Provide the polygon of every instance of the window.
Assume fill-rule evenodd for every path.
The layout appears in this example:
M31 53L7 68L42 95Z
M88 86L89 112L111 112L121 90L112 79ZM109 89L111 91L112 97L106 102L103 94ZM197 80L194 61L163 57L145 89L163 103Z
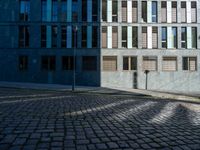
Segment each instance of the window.
M156 48L154 49L158 48L158 31L157 27L152 27L152 48Z
M97 69L97 57L95 56L83 56L82 59L82 70L85 71L96 71Z
M137 57L130 56L127 56L123 57L123 70L137 70Z
M157 2L156 1L152 1L152 22L157 22Z
M19 56L19 69L20 71L24 71L28 70L28 56Z
M118 22L118 1L114 0L113 2L112 0L112 22Z
M97 48L98 44L98 27L96 26L92 26L92 46L93 48Z
M29 27L27 26L19 26L19 47L21 48L25 48L29 47Z
M46 27L47 26L43 25L41 27L41 46L42 48L46 48L47 44L46 45L47 40Z
M55 48L57 47L57 39L58 31L56 30L58 30L57 26L52 26L52 47Z
M192 27L192 48L197 48L197 28L196 27Z
M67 44L67 31L66 26L61 26L61 46L62 48L66 48Z
M51 71L55 71L56 65L56 60L55 56L42 56L41 59L41 68L42 70Z
M28 0L20 0L20 21L29 21L30 19L30 1Z
M163 71L176 71L177 69L177 58L175 57L163 57L163 61L162 66Z
M124 26L122 28L122 48L127 48L127 28L128 27Z
M62 70L73 70L74 66L74 60L73 56L63 56L62 59Z
M172 2L172 22L175 23L177 22L177 2Z
M73 0L72 5L72 22L78 22L78 15L79 11L78 13L79 9L79 8L77 0ZM87 8L87 7L86 6L86 8Z
M177 48L177 27L172 27L172 48Z
M82 21L87 21L87 0L82 0Z
M146 1L142 1L142 22L147 22L147 2Z
M106 71L117 71L117 56L103 56L103 70Z
M142 27L142 48L147 48L147 27Z
M122 8L121 12L122 16L122 22L127 22L127 1L122 1Z
M102 0L102 21L107 21L107 0Z
M102 38L101 42L102 40L102 48L107 48L107 28L108 27L104 26L102 28L102 36L101 36Z
M138 27L132 27L132 47L137 48L138 46Z
M186 27L181 27L181 48L187 48L187 34Z
M41 7L42 11L42 21L47 21L47 1L46 0L42 0L41 5L42 9Z
M58 1L57 0L53 0L52 5L52 21L57 21L58 19Z
M98 19L98 1L94 0L92 2L92 21L96 22Z
M186 14L187 16L186 9L186 2L181 2L181 22L184 23L186 22Z
M118 48L118 27L117 26L113 26L112 29L112 48Z
M87 26L82 26L82 48L86 48L87 46Z
M143 70L156 71L157 69L157 57L155 56L146 56L144 57L143 58Z
M162 27L162 48L167 48L167 27Z
M196 71L197 69L197 57L183 57L183 63L182 61L183 66L183 70L192 71Z
M166 23L167 21L167 2L166 1L162 1L161 4L161 21L162 23Z
M66 22L67 20L67 0L62 0L61 3L61 20L62 22Z
M138 9L138 5L137 1L132 1L132 22L134 23L138 22L138 12L136 11L138 11L137 7Z
M196 23L197 19L197 12L196 3L197 2L193 1L191 3L191 21L192 23Z

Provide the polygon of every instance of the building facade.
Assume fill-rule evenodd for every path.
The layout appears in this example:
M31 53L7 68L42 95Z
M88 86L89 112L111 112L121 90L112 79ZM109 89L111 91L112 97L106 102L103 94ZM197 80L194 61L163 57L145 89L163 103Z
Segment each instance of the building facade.
M87 85L108 87L135 88L144 89L146 86L146 79L148 84L147 88L153 90L178 91L187 91L200 92L200 37L199 33L200 29L200 0L179 0L175 1L171 0L145 0L141 1L131 0L15 0L1 0L0 5L0 68L1 66L0 80L7 81L32 82L64 84L71 84L73 74L72 71L76 65L76 82L80 85ZM74 51L76 51L76 63L74 66ZM148 77L144 72L149 69ZM73 29L77 26L77 30Z

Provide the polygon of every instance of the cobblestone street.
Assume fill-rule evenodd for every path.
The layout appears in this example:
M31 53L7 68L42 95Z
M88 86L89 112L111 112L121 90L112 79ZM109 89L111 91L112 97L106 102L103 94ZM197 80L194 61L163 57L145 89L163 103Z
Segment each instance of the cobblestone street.
M48 149L63 150L61 149L72 150L101 150L106 149L113 150L122 149L126 150L139 149L174 149L179 150L196 149L200 150L200 103L183 102L179 101L154 99L146 96L122 92L112 91L105 94L88 92L77 93L48 91L30 90L0 88L0 150L5 150L9 149L16 150L20 149L29 150L39 149L43 150Z

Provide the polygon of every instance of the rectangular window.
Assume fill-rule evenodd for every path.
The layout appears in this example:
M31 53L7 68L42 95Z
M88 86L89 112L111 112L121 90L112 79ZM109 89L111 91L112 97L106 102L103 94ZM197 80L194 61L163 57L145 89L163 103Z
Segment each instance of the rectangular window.
M175 57L163 57L163 61L162 66L163 71L177 71L177 58Z
M181 48L187 48L187 28L185 27L181 27Z
M41 14L42 18L42 21L47 21L47 1L46 0L42 0L41 4L41 8L42 16Z
M62 59L62 70L73 70L74 66L74 60L73 56L63 56Z
M162 1L161 4L161 21L162 23L166 23L167 21L167 2L166 1Z
M152 22L157 22L157 2L156 1L152 1Z
M19 70L22 71L27 71L28 69L28 56L19 56Z
M29 21L30 19L30 0L20 0L20 21Z
M102 39L102 41L101 39L102 43L102 48L107 48L107 26L103 26L102 29L102 37L101 35Z
M67 27L65 26L61 26L61 46L62 48L66 48L67 44Z
M155 56L146 56L144 57L143 58L143 70L156 71L157 69L157 57Z
M122 17L122 22L127 22L127 1L122 1L122 11L121 9L122 13L121 11Z
M137 48L138 46L138 27L134 27L136 26L132 27L132 46L133 48Z
M95 23L98 19L98 1L94 0L92 2L92 19Z
M112 0L112 22L118 22L118 1L114 0L113 2Z
M138 22L138 5L137 1L132 1L132 22L134 23Z
M142 27L142 48L145 48L146 50L147 46L147 27Z
M56 67L56 57L54 56L42 56L41 59L41 69L47 71L55 71Z
M117 71L117 56L103 56L103 71Z
M128 27L124 26L122 28L122 48L127 48L127 28Z
M97 57L95 56L83 56L82 59L82 70L85 71L96 71L97 69Z
M175 23L177 22L177 2L172 2L172 22Z
M47 41L47 32L46 34L47 30L45 25L42 25L41 28L41 46L42 48L46 48L47 44L46 45Z
M92 46L93 48L97 48L98 44L98 30L97 26L92 26Z
M107 21L107 0L102 0L102 21Z
M137 70L137 57L130 56L127 56L123 57L123 70Z
M147 1L142 1L142 22L147 22Z
M82 0L82 21L87 21L87 0Z
M192 48L195 48L196 50L197 46L197 28L196 27L192 27Z
M112 29L112 48L118 48L118 27L117 26L113 26Z
M19 47L22 48L28 48L29 46L29 35L30 37L29 32L29 27L27 26L19 26Z
M62 22L66 22L67 20L67 0L62 0L61 3L61 20Z
M183 57L183 63L182 61L183 69L183 70L192 71L197 71L197 57Z
M172 27L172 48L177 48L177 27Z
M184 23L186 22L186 17L187 19L186 14L187 16L186 9L186 2L181 2L181 22Z
M72 22L78 22L78 20L79 8L78 1L77 0L73 0L72 3ZM86 8L87 8L87 7L86 6Z
M167 48L167 27L162 27L162 48Z
M197 10L196 3L197 2L193 1L191 3L191 21L192 23L196 23L197 21Z
M52 48L56 48L57 46L57 39L58 41L57 37L58 33L58 29L57 26L52 26Z
M152 48L156 48L154 49L158 48L158 28L156 27L152 27Z
M87 46L87 26L82 26L82 48L86 48Z
M58 1L57 0L53 0L52 3L52 21L57 21L58 19Z

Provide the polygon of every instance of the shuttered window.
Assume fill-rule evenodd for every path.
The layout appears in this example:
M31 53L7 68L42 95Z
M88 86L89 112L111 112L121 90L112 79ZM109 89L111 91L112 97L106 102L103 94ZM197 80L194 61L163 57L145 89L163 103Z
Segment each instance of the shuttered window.
M177 2L172 2L172 21L173 23L177 22Z
M186 14L187 16L186 11L186 2L181 2L181 22L185 23L186 21Z
M107 28L108 27L104 26L102 28L102 36L101 34L102 40L102 48L107 48Z
M147 27L142 27L142 48L147 48Z
M118 48L118 30L117 26L114 27L113 25L112 30L112 47L114 48Z
M167 6L166 1L162 1L161 4L161 22L165 23L166 21L167 23Z
M122 13L121 11L122 17L122 22L127 22L127 1L122 1L122 11L121 9Z
M157 27L153 27L152 30L152 48L157 48L158 46L158 31Z
M116 71L117 69L117 56L103 56L103 70L106 71Z
M132 47L137 48L138 46L138 27L132 27Z
M137 1L133 1L132 4L132 22L134 22L134 23L138 21L138 15L137 11L139 11L137 9L137 7L138 9L137 4L138 6Z
M155 56L146 56L144 57L143 58L143 70L156 71L157 69L157 57Z
M183 63L182 61L183 66L183 70L194 71L198 70L197 69L197 57L183 57Z
M175 57L163 57L163 61L162 66L163 71L176 71L177 69L177 58Z
M197 13L196 2L191 2L191 22L194 23L198 20L196 20L197 18Z

